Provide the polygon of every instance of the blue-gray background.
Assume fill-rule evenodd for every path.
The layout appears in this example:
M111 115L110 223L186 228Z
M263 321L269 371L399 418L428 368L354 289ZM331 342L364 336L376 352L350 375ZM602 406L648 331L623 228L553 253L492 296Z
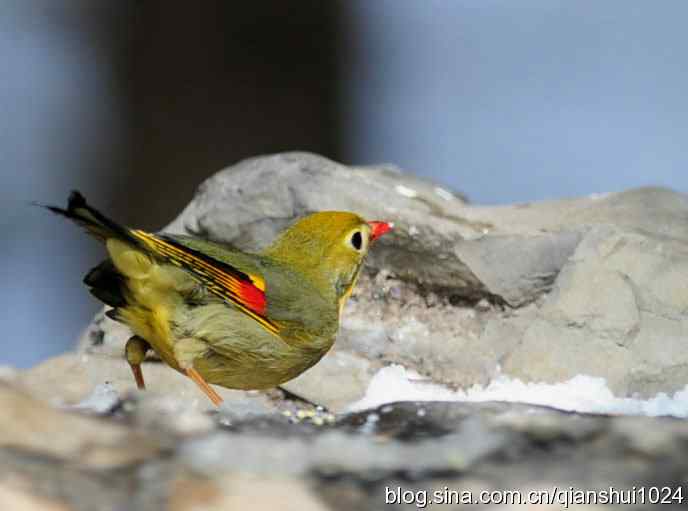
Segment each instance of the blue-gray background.
M121 218L150 228L163 226L186 201L202 178L243 156L289 149L311 149L348 163L390 162L465 193L476 203L499 203L536 200L618 190L652 183L688 192L688 61L687 1L475 0L470 1L362 0L335 3L305 2L298 8L275 2L233 13L223 2L207 2L204 8L176 8L165 2L43 1L0 2L0 166L3 174L0 254L2 329L0 364L28 366L70 346L97 307L80 284L81 275L103 255L98 246L73 228L28 205L29 201L62 202L71 187L81 188L95 204Z

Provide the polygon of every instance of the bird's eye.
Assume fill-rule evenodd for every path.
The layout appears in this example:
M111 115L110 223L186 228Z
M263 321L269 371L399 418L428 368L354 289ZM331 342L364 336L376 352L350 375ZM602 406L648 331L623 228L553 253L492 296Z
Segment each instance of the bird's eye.
M363 244L363 240L362 235L360 231L356 231L352 234L351 239L351 245L358 251L362 250L361 249Z

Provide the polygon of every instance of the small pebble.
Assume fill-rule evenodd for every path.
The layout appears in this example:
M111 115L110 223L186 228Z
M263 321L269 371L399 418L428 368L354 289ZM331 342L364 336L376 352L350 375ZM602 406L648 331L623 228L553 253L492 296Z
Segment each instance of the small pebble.
M483 312L491 309L490 303L484 298L483 298L475 305L475 309L479 311L483 311Z
M390 297L396 300L400 300L402 295L401 288L398 286L394 286L390 288L389 293Z

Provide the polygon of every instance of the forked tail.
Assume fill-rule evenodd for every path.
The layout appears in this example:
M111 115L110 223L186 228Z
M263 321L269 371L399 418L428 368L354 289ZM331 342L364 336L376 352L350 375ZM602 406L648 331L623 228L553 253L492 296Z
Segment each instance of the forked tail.
M66 209L54 206L43 205L54 213L67 218L85 228L88 233L104 242L114 238L137 245L137 241L132 235L130 230L118 224L87 204L86 199L77 191L73 191L70 195ZM107 259L87 273L83 281L89 287L92 294L106 304L116 308L125 306L126 302L123 292L123 276L110 259ZM106 312L111 318L116 319L117 309Z
M67 218L84 227L88 233L103 241L113 237L132 242L137 245L137 241L128 229L118 224L90 206L81 193L75 190L71 192L66 209L54 206L46 205L43 206L54 213Z

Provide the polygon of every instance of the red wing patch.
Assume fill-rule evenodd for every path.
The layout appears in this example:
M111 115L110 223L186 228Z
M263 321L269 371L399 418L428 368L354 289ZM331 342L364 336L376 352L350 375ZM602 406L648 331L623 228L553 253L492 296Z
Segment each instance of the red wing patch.
M132 230L131 234L154 254L175 265L189 271L212 293L226 301L230 302L254 319L267 330L277 335L278 327L266 317L266 310L265 283L262 277L243 272L224 262L213 258L203 253L185 246L170 238L161 237L138 230Z
M261 290L252 283L240 282L239 287L238 294L250 309L261 315L265 315L266 311L266 300L264 291Z

